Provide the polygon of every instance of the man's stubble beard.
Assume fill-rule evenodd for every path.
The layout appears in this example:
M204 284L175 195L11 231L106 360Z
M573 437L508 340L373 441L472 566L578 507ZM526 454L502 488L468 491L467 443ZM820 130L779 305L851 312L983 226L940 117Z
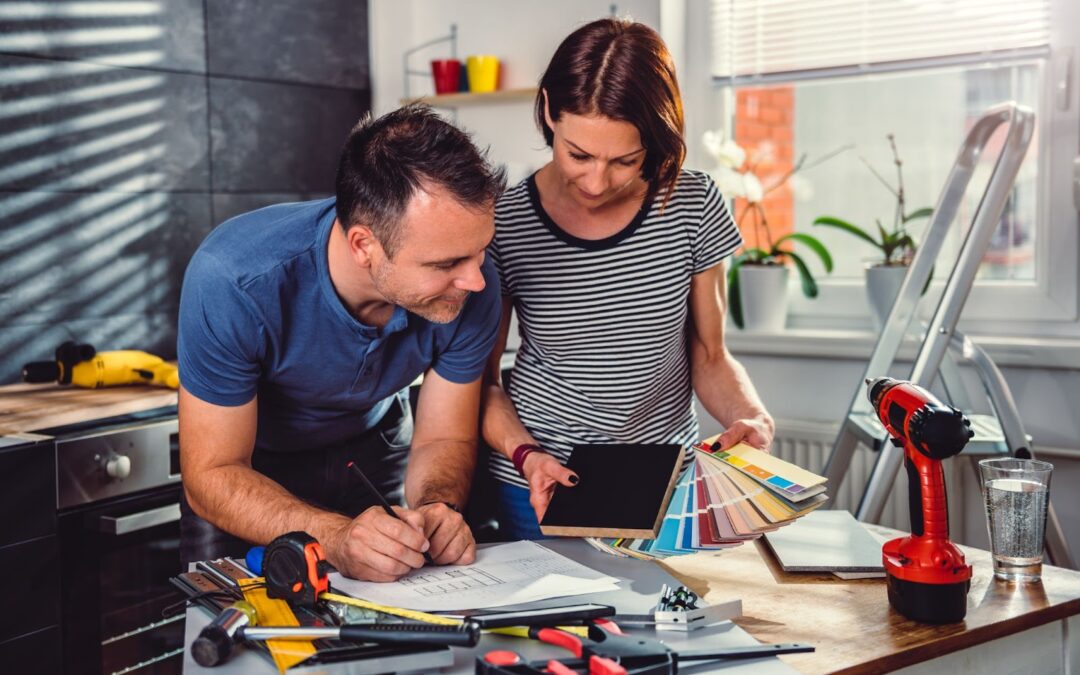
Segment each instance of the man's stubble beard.
M439 307L448 304L441 297L433 301L422 301L409 297L391 280L390 263L386 262L373 269L372 280L376 290L388 301L418 316L434 323L446 324L458 319L470 292L463 293L460 303L454 303L455 309L447 309L440 311Z

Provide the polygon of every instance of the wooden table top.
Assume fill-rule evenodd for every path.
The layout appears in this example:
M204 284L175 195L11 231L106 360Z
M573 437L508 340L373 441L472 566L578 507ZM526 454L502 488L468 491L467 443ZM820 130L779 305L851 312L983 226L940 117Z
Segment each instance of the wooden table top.
M14 384L0 387L0 435L27 432L135 413L162 407L175 406L177 402L177 391L167 388L138 385L92 389L56 384Z
M734 622L765 643L796 642L814 644L816 652L779 657L803 673L878 673L897 669L1080 613L1080 572L1044 565L1041 584L1016 584L993 579L990 552L961 546L974 570L965 621L947 625L928 625L908 620L889 606L884 578L846 581L829 574L784 573L761 539L732 549L670 558L661 564L706 601L741 597L744 615ZM870 528L890 537L900 535L884 528Z

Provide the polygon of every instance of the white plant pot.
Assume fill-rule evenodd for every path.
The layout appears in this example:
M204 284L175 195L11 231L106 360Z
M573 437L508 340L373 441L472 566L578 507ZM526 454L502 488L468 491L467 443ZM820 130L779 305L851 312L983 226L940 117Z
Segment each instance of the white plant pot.
M744 264L739 269L740 292L745 332L768 332L777 333L783 331L787 315L789 267L779 265L754 265Z
M880 332L891 310L909 268L905 265L871 265L866 268L866 286L868 299L876 332Z

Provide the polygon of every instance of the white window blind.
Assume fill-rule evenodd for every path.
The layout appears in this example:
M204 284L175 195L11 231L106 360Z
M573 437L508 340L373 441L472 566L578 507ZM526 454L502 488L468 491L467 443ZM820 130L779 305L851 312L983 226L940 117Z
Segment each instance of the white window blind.
M917 66L920 62L982 60L1045 53L1050 41L1050 0L712 0L713 41L712 70L714 77L740 83L893 70Z

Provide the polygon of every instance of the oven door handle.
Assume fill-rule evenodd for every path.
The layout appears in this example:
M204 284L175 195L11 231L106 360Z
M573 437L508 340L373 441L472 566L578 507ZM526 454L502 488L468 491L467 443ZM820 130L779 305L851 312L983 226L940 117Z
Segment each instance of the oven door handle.
M180 521L180 507L178 503L120 517L101 516L99 523L101 532L119 536L144 530L161 525Z

